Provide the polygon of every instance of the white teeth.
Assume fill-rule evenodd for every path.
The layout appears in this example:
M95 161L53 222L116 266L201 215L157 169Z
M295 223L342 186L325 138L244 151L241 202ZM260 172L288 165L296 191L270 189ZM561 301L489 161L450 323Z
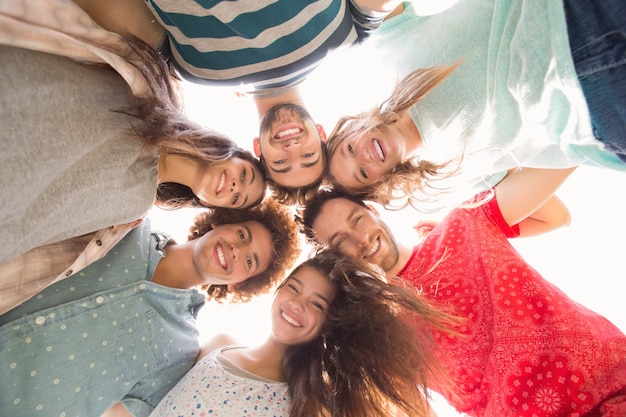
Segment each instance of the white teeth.
M223 172L220 178L220 180L217 187L217 193L219 193L223 188L226 181L226 176L225 172Z
M384 162L385 158L382 148L378 140L374 140L373 143L374 143L374 147L380 159Z
M221 265L225 270L227 267L226 261L222 246L218 244L217 249L217 253L219 261Z
M283 311L281 311L281 315L286 321L294 326L298 327L302 327L302 324L301 324Z
M293 129L288 129L280 132L275 135L275 138L279 139L286 136L295 134L299 134L301 131L301 129L299 128L291 128Z
M380 240L376 239L373 246L370 249L365 255L365 257L368 257L375 253L378 249L380 245L379 241Z

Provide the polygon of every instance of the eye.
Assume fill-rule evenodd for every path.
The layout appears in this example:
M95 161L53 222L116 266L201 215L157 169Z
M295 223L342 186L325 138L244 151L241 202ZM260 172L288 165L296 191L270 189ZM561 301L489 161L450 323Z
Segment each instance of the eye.
M293 291L291 292L298 293L298 290L296 286L290 283L286 284L287 287Z
M355 151L352 145L350 144L348 144L347 147L348 151L353 155L355 155Z
M246 258L246 262L248 269L251 269L252 265L252 261L250 257L251 256L247 256Z
M356 216L353 220L352 223L353 227L356 227L359 223L362 218L362 215L358 215L360 216Z
M312 301L313 306L320 310L320 311L324 312L325 310L325 306L321 303L317 301Z
M310 153L306 153L302 155L305 158L309 158L315 155L315 153L313 152L308 152Z
M275 164L279 165L282 164L286 163L287 160L285 159L278 159L280 160L275 160L274 163Z
M241 177L241 181L244 182L246 177L247 172L246 172L245 168L242 172Z
M364 168L361 167L359 170L360 170L360 174L366 179L368 178L367 174Z
M238 236L241 242L244 243L245 243L245 233L244 235L243 231L239 230L238 232Z
M346 238L345 237L341 237L336 240L335 247L337 249L339 249L344 242Z
M233 200L232 201L232 205L235 205L239 199L239 193L236 193L234 196Z

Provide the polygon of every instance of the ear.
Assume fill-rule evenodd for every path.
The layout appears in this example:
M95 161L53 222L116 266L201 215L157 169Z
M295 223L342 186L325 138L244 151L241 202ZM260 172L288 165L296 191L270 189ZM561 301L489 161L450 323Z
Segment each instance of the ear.
M374 206L370 204L366 204L369 209L379 217L380 217L380 213L378 211Z
M261 155L261 148L260 141L259 137L255 137L253 140L253 150L256 157L259 158Z
M327 136L324 129L322 125L318 124L316 124L317 129L320 136L320 138L321 142L326 143L327 141Z

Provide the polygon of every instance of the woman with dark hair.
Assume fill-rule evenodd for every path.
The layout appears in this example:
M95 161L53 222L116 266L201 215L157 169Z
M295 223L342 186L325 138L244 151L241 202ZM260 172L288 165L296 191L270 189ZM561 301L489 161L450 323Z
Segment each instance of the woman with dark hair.
M163 60L152 48L135 38L124 38L95 24L84 11L71 1L53 0L46 3L8 0L0 12L0 103L2 124L0 166L0 229L6 244L0 252L0 288L4 301L11 297L18 304L51 283L72 275L101 257L140 221L153 206L159 183L161 190L156 199L159 206L178 207L192 205L238 208L250 207L264 199L266 183L261 169L251 153L241 150L230 138L189 121L183 114L179 86ZM185 188L185 193L169 190L167 184L177 183ZM37 282L32 287L23 282Z
M331 415L356 417L398 415L429 416L427 386L438 368L429 337L416 326L411 325L413 320L445 329L444 322L452 320L423 301L415 291L386 283L384 275L377 267L326 250L300 264L277 288L271 310L271 333L265 343L255 347L232 346L228 337L219 336L202 351L206 354L162 400L151 415L162 417L194 413L239 415L270 416L322 416Z

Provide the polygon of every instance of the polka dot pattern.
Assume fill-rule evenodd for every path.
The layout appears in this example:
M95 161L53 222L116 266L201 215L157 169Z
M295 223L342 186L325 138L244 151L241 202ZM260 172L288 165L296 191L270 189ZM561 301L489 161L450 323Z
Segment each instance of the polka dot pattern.
M0 410L10 416L99 416L112 404L130 396L145 404L135 406L145 415L193 364L198 352L198 332L195 326L195 313L203 303L203 297L194 290L176 290L154 284L144 279L151 276L161 255L156 252L156 242L150 237L149 224L133 231L104 258L78 274L50 287L19 307L0 317ZM131 257L141 258L141 263Z

